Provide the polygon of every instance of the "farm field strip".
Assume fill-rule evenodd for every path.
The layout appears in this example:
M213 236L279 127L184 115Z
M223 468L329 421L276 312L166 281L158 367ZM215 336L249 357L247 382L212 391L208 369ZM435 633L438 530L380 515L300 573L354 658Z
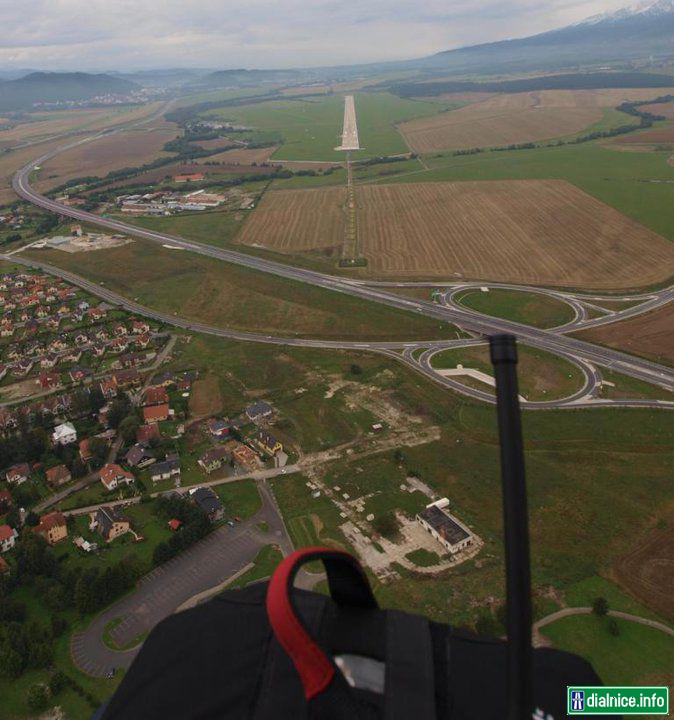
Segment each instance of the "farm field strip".
M674 247L661 237L566 182L554 180L483 181L479 182L364 185L358 188L358 217L361 252L368 262L367 274L374 277L432 277L491 280L520 284L621 289L666 281L674 272ZM337 207L340 188L301 191L269 192L247 222L238 241L287 253L315 250L340 243L334 213L317 212L327 201Z
M492 147L551 139L576 134L601 120L606 108L617 106L625 100L640 100L653 98L669 93L670 89L625 89L627 90L545 91L495 95L455 110L430 117L417 119L401 124L399 129L413 150L420 153L476 147Z

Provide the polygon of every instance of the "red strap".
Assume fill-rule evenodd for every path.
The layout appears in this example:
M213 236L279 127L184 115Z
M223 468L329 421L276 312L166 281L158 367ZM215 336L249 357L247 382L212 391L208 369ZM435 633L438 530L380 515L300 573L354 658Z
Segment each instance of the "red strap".
M294 577L300 565L307 561L307 556L328 553L333 556L342 554L352 562L352 557L347 553L324 547L309 547L298 550L286 557L277 567L269 583L266 601L268 617L275 636L291 659L300 677L304 690L305 698L309 701L325 690L334 677L335 665L310 636L297 616L290 597Z

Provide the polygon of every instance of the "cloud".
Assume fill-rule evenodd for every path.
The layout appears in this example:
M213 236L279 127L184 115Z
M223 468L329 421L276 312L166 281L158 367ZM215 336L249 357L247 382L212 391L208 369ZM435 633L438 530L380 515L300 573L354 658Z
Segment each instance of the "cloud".
M455 47L526 35L551 29L624 4L619 0L552 0L542 5L536 0L366 0L348 3L325 0L203 0L197 3L180 0L114 0L26 0L0 4L0 25L3 29L0 68L23 67L58 69L122 70L149 67L292 67L356 63L417 57Z

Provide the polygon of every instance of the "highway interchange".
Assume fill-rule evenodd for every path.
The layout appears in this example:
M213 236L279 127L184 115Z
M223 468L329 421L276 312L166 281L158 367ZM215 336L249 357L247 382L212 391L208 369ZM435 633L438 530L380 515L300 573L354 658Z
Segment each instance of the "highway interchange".
M575 312L575 319L561 327L546 330L478 313L459 304L453 299L458 291L470 287L478 287L485 283L418 283L447 288L438 303L400 296L393 291L407 283L358 281L300 268L232 250L186 240L180 237L139 227L62 204L35 190L30 183L30 176L40 165L58 154L78 145L120 132L118 127L67 144L44 154L21 168L13 177L12 186L17 195L35 205L51 212L163 245L167 245L290 280L301 282L453 324L477 338L505 332L514 334L520 342L563 357L580 368L585 379L584 386L569 397L541 402L525 401L522 406L533 409L615 406L652 406L674 409L674 401L611 399L597 397L601 383L601 366L674 392L674 370L654 362L568 336L569 332L627 319L663 306L674 299L674 286L627 298L644 300L641 304L590 319L588 311L601 296L540 288L488 283L489 287L503 287L547 294L570 304ZM408 342L367 342L335 341L278 336L220 328L148 308L75 274L46 263L13 254L2 258L37 268L60 277L109 302L175 327L236 340L285 345L380 352L395 358L444 386L482 401L493 402L492 395L439 375L431 365L431 356L442 349L473 344L478 340L441 340ZM424 353L413 352L423 347Z
M666 305L674 299L674 286L621 299L641 302L623 310L607 311L599 306L602 296L488 282L488 288L505 288L546 294L571 306L575 318L560 327L544 330L481 314L458 303L457 296L468 288L480 288L486 284L474 282L430 283L361 282L327 275L145 229L60 204L31 188L30 175L39 164L69 148L120 131L120 127L72 142L33 161L20 170L13 179L14 191L22 198L46 210L164 245L168 245L259 271L407 311L456 325L472 337L458 339L403 342L361 342L284 337L217 327L149 308L104 286L50 264L14 253L0 258L58 276L109 303L173 327L239 341L290 346L377 352L403 363L442 386L480 401L494 403L491 393L464 385L451 377L441 376L432 366L432 357L443 350L485 343L485 335L510 331L524 344L556 354L577 366L583 377L582 386L569 397L541 402L523 401L526 409L647 406L674 409L674 402L658 400L617 400L597 397L602 383L601 367L605 367L674 392L674 370L658 364L570 337L566 333L631 318ZM120 617L124 621L115 627L116 639L123 646L140 636L183 601L204 588L216 585L252 560L258 550L273 539L287 552L290 541L269 489L262 482L259 486L264 504L260 513L232 531L222 527L205 541L144 578L138 590L104 612L84 632L74 635L71 648L74 661L84 672L101 677L112 667L128 666L138 647L121 653L110 649L102 640L107 628ZM400 296L396 291L408 286L444 288L438 303ZM268 533L262 533L258 524L262 518L268 524ZM604 314L591 318L600 308Z

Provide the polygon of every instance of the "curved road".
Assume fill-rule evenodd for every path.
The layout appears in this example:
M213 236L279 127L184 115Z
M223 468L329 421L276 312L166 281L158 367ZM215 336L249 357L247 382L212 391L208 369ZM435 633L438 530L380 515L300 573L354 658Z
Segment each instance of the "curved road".
M29 176L36 166L70 148L121 131L116 128L61 147L43 155L18 171L11 181L15 192L24 199L47 210L161 244L170 244L195 253L288 279L311 284L325 289L376 302L401 310L414 311L424 316L456 324L470 332L486 335L505 332L513 334L523 343L574 359L586 365L600 365L659 386L674 392L674 371L670 368L608 348L604 348L554 331L535 328L510 321L483 315L458 306L448 306L402 297L386 290L380 285L363 283L283 264L243 253L189 241L182 238L138 227L61 204L35 191L30 185ZM216 334L235 339L316 347L326 347L383 351L401 347L419 347L421 343L344 343L337 341L319 341L294 338L278 338L255 333L219 330ZM118 296L91 283L88 289L102 297L108 292L112 301L129 309L166 322L166 316L133 303ZM83 287L86 280L47 264L31 261L27 263L61 276ZM215 328L175 317L171 324L198 331L214 334ZM674 290L670 288L650 302L658 305L668 301ZM627 317L626 313L639 314L640 306L613 314L611 321ZM597 400L593 403L634 405L635 401L619 401ZM429 368L418 364L415 368L428 375ZM658 401L639 401L639 403L663 405ZM440 347L435 341L423 346ZM437 374L431 370L432 379L438 379ZM598 322L588 320L585 327ZM14 261L25 262L13 256Z

